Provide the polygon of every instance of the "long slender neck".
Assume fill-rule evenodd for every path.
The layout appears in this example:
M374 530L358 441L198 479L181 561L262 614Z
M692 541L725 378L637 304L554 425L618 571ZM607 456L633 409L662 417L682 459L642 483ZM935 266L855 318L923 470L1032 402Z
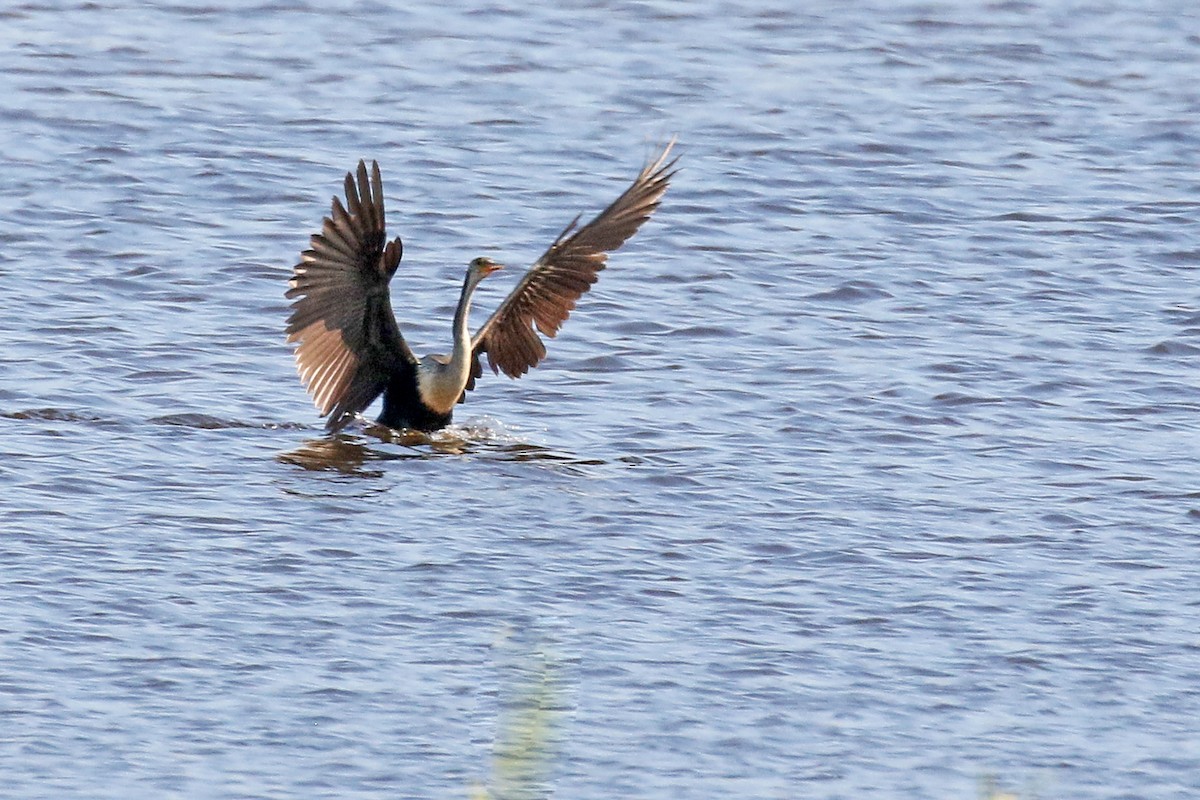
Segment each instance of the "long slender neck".
M453 321L453 348L449 367L449 371L455 375L461 374L465 375L469 368L469 363L471 344L468 322L469 310L472 296L480 280L474 271L468 271L464 281L462 290Z
M453 348L449 361L442 361L439 357L429 356L422 360L418 373L418 392L423 403L437 413L449 415L461 396L470 376L471 341L468 326L468 314L471 297L482 276L470 270L465 279L453 322Z

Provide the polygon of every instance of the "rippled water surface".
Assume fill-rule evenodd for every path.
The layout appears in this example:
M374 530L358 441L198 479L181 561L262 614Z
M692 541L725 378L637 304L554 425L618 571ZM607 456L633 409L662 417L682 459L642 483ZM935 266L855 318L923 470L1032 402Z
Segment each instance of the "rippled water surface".
M1200 22L1195 3L859 3L819 13L793 2L596 2L393 8L380 2L18 3L0 8L0 765L5 797L463 797L494 778L493 745L518 686L539 670L552 674L553 739L545 756L544 788L561 798L806 797L974 797L988 776L1023 797L1190 798L1200 793ZM487 375L448 431L427 440L362 425L328 438L295 375L283 335L286 278L346 172L361 156L381 161L392 228L407 244L393 302L415 350L444 352L463 267L476 254L529 264L572 216L607 205L656 146L677 132L683 167L657 216L620 252L551 346L547 362L518 383ZM477 323L517 278L510 269L479 290Z

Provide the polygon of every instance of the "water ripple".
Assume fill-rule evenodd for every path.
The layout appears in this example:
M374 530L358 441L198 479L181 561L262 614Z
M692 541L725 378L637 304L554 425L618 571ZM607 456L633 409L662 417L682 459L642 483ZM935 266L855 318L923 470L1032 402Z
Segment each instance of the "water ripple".
M987 776L1020 795L1193 797L1196 793L1197 519L1197 187L1194 10L1178 1L1155 7L1002 3L813 9L735 2L392 8L343 2L234 5L217 3L20 5L0 11L4 180L0 188L0 402L4 621L0 625L0 764L7 796L453 796L498 779L489 771L510 686L532 671L519 653L543 650L559 665L557 738L548 775L560 796L973 796ZM684 166L656 217L614 257L533 373L516 382L487 375L445 433L395 433L366 421L328 437L295 376L283 335L286 277L347 169L361 156L382 162L390 225L406 242L393 302L416 349L444 352L461 271L475 254L530 263L574 215L603 209L646 153L677 131ZM481 289L475 323L503 297L501 282Z

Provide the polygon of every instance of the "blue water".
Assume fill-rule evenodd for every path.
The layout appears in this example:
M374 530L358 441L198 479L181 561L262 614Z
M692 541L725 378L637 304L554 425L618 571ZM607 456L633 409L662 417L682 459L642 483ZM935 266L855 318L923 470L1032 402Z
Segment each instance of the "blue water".
M1191 798L1200 794L1200 19L1194 3L857 3L838 10L712 0L394 9L383 3L27 3L0 8L0 767L5 798L460 797L495 783L494 743L530 674L552 673L553 728L537 787L558 797L977 797L987 781L1022 797ZM618 254L549 348L549 360L519 382L487 375L447 432L425 440L361 426L329 438L296 377L283 335L289 271L358 158L380 160L392 232L406 239L392 300L414 350L444 352L463 269L476 254L527 265L576 213L601 210L674 133L683 167L657 216ZM479 290L477 324L518 277L510 268Z

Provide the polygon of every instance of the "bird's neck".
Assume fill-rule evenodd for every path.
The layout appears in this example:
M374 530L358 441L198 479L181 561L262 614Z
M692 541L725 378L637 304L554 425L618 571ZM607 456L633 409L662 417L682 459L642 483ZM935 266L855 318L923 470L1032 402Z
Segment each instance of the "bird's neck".
M473 280L473 274L469 273L464 279L462 290L453 321L453 346L450 362L451 372L457 376L461 374L463 387L465 386L470 367L471 343L468 320L471 300L474 292L478 284L478 280Z
M432 409L443 414L451 412L464 391L469 378L471 365L471 340L468 323L470 302L478 281L469 273L465 280L453 321L453 347L448 361L440 362L430 357L423 361L418 377L421 400Z

